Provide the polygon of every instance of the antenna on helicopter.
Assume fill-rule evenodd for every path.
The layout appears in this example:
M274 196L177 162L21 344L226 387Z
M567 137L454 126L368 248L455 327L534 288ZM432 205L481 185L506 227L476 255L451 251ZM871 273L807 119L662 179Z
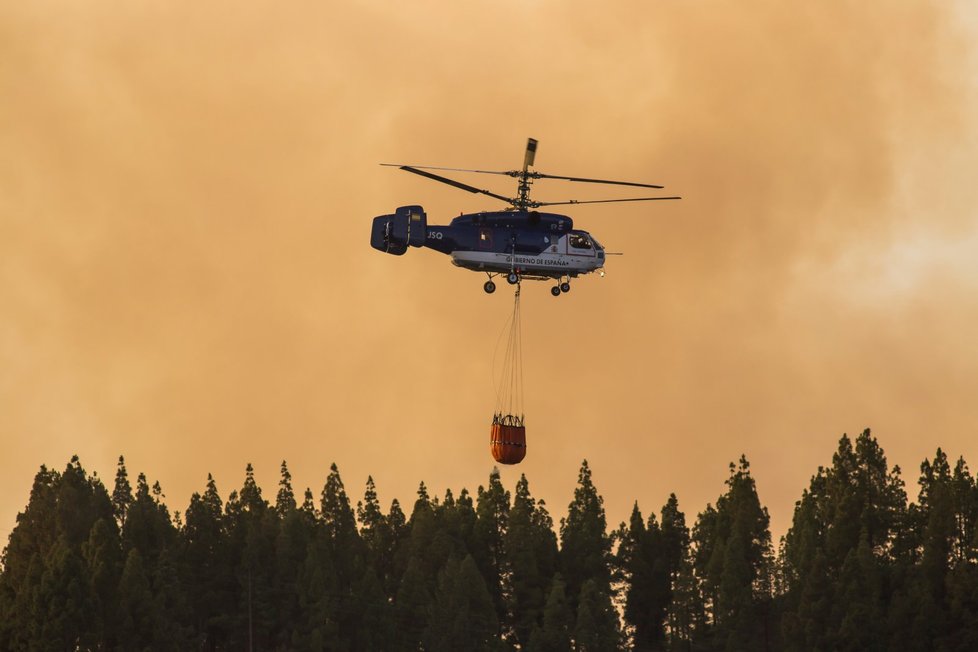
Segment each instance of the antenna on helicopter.
M535 138L528 138L523 167L524 175L527 171L527 168L534 165L534 160L538 142Z

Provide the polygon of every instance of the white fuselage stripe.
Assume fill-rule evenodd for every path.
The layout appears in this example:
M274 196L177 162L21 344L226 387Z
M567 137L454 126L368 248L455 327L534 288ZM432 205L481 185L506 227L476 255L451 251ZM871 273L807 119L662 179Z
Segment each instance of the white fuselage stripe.
M506 253L467 251L456 251L451 254L454 265L479 271L490 271L507 272L514 267L529 272L557 275L574 275L591 272L603 266L603 259L596 256L588 256L545 253L535 255L531 254L515 254L515 262L510 254Z

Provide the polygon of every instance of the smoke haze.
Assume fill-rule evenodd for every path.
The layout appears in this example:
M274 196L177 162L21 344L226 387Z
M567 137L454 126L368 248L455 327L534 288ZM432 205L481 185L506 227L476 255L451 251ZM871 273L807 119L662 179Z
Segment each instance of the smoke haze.
M541 141L535 164L544 172L660 183L683 201L577 207L567 212L613 252L605 278L583 277L558 301L544 284L525 284L522 307L529 455L519 467L501 470L508 488L525 471L534 494L562 516L583 458L588 458L613 524L624 518L636 498L647 514L676 492L689 521L721 492L728 462L746 452L777 536L789 525L794 501L843 433L871 427L913 494L918 463L938 447L978 464L978 224L976 12L944 1L783 3L774 1L468 2L123 3L0 3L0 535L9 531L40 463L61 469L72 453L110 482L118 455L163 485L171 509L182 510L212 471L223 497L241 484L249 460L269 497L284 457L297 484L319 490L334 460L354 498L372 473L383 500L409 500L421 479L436 493L484 483L493 465L486 441L495 395L490 376L493 352L511 306L508 289L486 297L479 278L428 249L387 257L368 247L370 219L405 204L423 204L432 223L498 204L377 165L382 162L504 169L519 167L528 135ZM624 195L540 180L532 196L543 201ZM510 179L459 177L509 195Z

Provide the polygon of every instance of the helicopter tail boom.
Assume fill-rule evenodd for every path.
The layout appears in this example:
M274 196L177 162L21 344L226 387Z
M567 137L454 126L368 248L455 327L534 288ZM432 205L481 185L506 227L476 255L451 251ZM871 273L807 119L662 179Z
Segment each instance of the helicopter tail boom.
M403 255L407 250L408 246L419 247L424 246L427 236L427 227L426 214L421 206L404 206L398 208L394 214L379 216L374 218L371 233L371 246L376 249L394 255Z

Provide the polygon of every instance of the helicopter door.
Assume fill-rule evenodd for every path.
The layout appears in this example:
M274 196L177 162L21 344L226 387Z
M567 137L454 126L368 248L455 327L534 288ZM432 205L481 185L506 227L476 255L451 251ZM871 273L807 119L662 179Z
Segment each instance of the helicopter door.
M478 250L492 251L492 230L488 228L480 228L478 236Z

